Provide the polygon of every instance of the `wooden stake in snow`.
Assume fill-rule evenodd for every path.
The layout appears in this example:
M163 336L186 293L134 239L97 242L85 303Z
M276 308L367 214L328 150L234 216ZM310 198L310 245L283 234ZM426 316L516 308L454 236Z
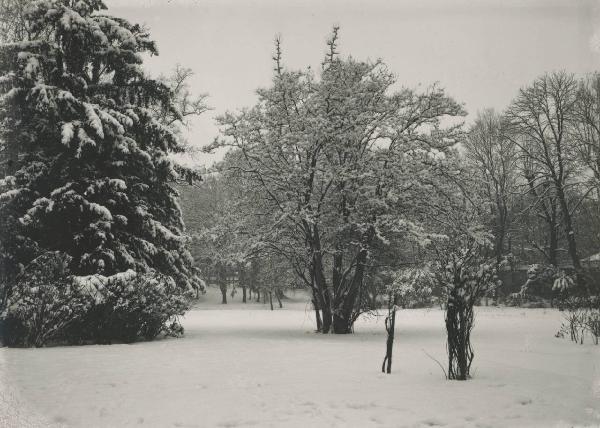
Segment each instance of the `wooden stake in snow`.
M386 354L382 364L382 372L390 374L391 373L392 359L393 343L394 339L395 323L396 306L395 302L396 298L391 293L388 306L388 315L385 320L385 326L387 333L386 350Z

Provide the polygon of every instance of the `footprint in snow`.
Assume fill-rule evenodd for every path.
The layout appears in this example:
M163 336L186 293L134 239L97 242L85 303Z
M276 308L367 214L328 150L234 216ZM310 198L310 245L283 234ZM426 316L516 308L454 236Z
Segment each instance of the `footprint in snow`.
M67 424L68 420L64 417L59 415L52 417L52 422L56 423L57 424Z
M376 407L378 406L374 403L348 403L346 406L347 408L359 410L364 409Z
M422 425L431 427L440 426L445 426L446 424L438 419L430 418L431 419L426 419L422 421L421 422Z

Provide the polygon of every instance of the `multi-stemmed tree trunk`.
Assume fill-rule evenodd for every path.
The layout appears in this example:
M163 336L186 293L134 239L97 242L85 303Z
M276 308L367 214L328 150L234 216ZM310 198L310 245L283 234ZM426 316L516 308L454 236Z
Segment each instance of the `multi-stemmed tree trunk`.
M470 376L470 369L474 354L471 344L471 334L474 324L474 305L482 296L491 291L498 285L497 272L497 266L493 260L484 257L488 244L481 244L471 237L457 239L459 245L446 245L444 249L438 252L441 256L437 263L437 271L436 275L441 286L446 289L447 295L445 314L445 323L447 334L448 369L447 376L449 380L467 380Z
M470 376L470 367L474 357L474 353L470 341L470 336L473 325L473 306L457 295L457 291L463 289L459 288L452 291L448 299L445 316L445 323L447 332L448 378L452 380L467 380Z
M354 321L358 315L359 309L357 306L360 288L363 283L368 253L366 249L361 248L356 257L356 266L353 274L348 279L338 278L338 282L334 284L334 298L333 305L334 309L333 316L333 332L339 334L352 333ZM341 262L336 270L341 271Z

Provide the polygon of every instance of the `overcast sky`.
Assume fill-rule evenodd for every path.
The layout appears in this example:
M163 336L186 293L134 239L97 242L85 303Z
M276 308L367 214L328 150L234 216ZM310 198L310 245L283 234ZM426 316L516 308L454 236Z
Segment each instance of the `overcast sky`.
M256 99L255 89L269 84L272 72L273 40L278 33L282 37L285 64L292 68L317 67L322 59L326 40L334 24L341 25L340 50L359 59L382 58L404 86L414 87L439 81L454 98L464 103L471 116L485 107L505 108L521 87L544 72L563 69L580 74L600 69L600 2L592 0L479 0L475 1L461 0L244 0L105 0L111 13L147 25L158 44L160 55L147 61L147 69L153 74L168 73L178 63L194 70L193 91L210 93L209 104L215 109L194 122L189 137L195 145L206 145L219 133L213 118L224 111L252 105ZM205 156L199 162L210 163L214 157Z

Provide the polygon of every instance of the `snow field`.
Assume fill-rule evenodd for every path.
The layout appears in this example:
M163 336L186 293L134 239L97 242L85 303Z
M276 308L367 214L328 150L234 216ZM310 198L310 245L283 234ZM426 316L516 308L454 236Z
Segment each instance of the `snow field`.
M467 382L445 381L440 367L426 353L446 366L443 312L438 309L399 311L391 376L379 372L385 349L383 318L366 317L358 321L354 336L315 335L313 314L301 293L284 302L284 309L269 310L268 304L254 303L240 304L241 294L236 295L233 303L221 306L218 291L212 289L184 319L185 338L126 345L63 347L36 349L0 349L0 374L3 386L0 413L5 415L12 408L13 419L2 426L41 426L39 420L51 426L102 427L138 426L145 427L542 427L600 426L600 347L589 344L579 346L553 336L562 321L558 310L506 308L478 308L472 342L476 354L472 369L475 378Z

